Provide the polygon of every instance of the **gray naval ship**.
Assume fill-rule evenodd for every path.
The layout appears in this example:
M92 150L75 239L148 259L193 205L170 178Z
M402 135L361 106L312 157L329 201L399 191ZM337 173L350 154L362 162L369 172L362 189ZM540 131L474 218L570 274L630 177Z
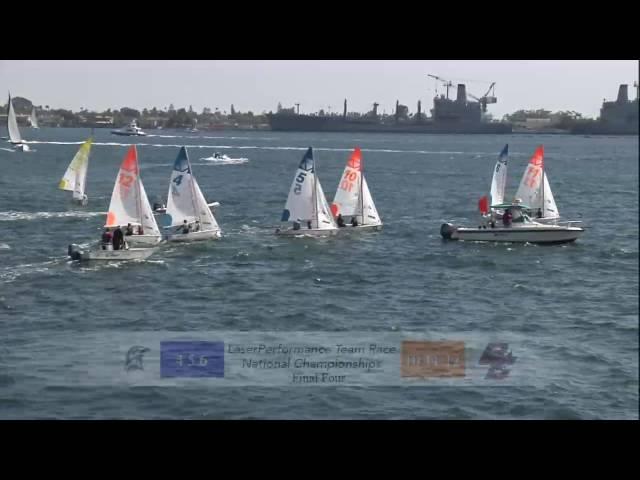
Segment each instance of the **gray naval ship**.
M600 116L598 120L590 120L579 122L571 128L571 133L576 134L611 135L639 135L639 101L638 82L634 82L634 86L636 89L636 99L631 101L628 99L628 84L623 84L619 86L618 95L616 101L608 101L604 100L600 112Z
M279 131L328 132L371 132L437 134L512 134L512 126L508 123L490 121L486 119L487 104L496 103L498 98L490 94L493 90L494 82L484 96L479 98L467 94L465 84L457 84L457 94L455 99L449 99L449 88L453 85L449 82L447 86L447 94L434 97L430 118L423 114L420 100L417 105L417 112L413 115L409 115L408 107L397 102L393 115L381 116L378 112L378 103L373 103L373 109L366 114L348 113L346 98L342 114L326 114L322 110L315 114L299 114L299 103L295 108L284 109L279 106L277 113L269 113L267 117L272 130Z

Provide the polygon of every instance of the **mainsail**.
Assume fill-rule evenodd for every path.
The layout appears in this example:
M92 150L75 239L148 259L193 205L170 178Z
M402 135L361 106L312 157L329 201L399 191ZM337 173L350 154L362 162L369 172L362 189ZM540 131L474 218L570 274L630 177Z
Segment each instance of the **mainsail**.
M39 127L36 113L36 109L34 105L32 108L32 112L30 118L31 127L34 128L38 129Z
M517 199L534 210L541 209L543 218L559 218L559 213L555 201L548 182L548 176L545 172L544 165L544 149L541 144L535 151L524 174L516 194Z
M213 230L221 230L205 199L193 174L186 148L182 146L175 161L170 181L166 211L168 227L182 225L185 219L189 224L199 220L202 231Z
M72 160L59 184L60 189L68 191L73 191L73 199L82 200L85 194L86 179L88 168L89 157L93 139L91 138L84 142Z
M132 145L127 152L121 165L112 195L105 227L112 227L123 226L129 224L142 225L145 235L160 235L155 219L139 174L139 170L136 146Z
M7 116L9 140L12 144L17 144L22 143L22 140L18 126L15 111L12 102L10 94L9 93L8 108L8 118Z
M369 224L382 224L371 195L365 178L363 172L363 167L361 148L355 148L350 157L346 165L330 210L335 218L339 215L345 217L356 217L360 225Z
M496 205L504 203L504 198L507 174L508 145L505 146L500 154L495 166L492 179L490 192L491 198L491 205Z

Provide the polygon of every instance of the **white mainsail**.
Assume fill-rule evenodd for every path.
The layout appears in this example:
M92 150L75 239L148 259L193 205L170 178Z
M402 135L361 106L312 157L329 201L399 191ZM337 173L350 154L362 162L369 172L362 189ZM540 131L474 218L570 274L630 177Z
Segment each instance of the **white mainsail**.
M18 126L15 111L12 102L10 94L9 93L8 108L8 112L7 123L8 127L9 141L13 144L18 144L22 143L22 140Z
M193 174L186 148L182 146L175 161L170 183L166 211L167 219L167 226L181 226L185 220L189 223L200 221L202 231L219 231L220 228Z
M323 190L316 176L316 214L311 220L312 228L319 229L334 229L337 227L333 218Z
M36 112L36 109L34 105L32 108L32 112L30 118L31 127L37 129L39 128Z
M83 200L85 197L86 179L88 168L89 157L93 139L91 138L84 142L72 160L59 184L60 189L68 191L73 191L73 198L77 200Z
M362 170L362 156L360 148L355 148L346 165L337 190L331 207L331 211L334 217L341 215L344 217L351 217L355 216L360 225L380 225L381 221L374 203Z
M493 174L490 191L491 199L491 205L496 205L504 203L504 198L507 174L508 145L505 145L496 163Z
M532 157L523 176L516 194L516 198L535 211L541 209L543 218L559 218L559 213L555 201L548 182L548 176L544 170L544 150L543 146L539 146Z
M155 219L139 174L139 170L136 146L132 145L127 152L121 165L112 195L105 227L126 226L129 222L133 225L142 225L145 235L160 235Z
M363 196L363 200L362 204L364 211L363 217L360 223L362 225L381 225L382 222L376 208L369 190L366 179L363 175L362 180L363 184L362 188Z
M309 147L302 160L295 174L281 218L282 222L299 220L306 221L314 219L317 208L314 208L315 182L314 160L311 147Z

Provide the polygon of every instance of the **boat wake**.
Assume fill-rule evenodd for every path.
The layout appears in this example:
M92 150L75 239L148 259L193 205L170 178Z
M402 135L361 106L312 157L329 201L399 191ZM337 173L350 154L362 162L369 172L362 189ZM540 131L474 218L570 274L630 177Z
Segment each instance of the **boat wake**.
M88 218L106 215L107 212L94 212L74 211L52 212L23 212L9 211L7 212L0 212L0 221L39 220L37 219L60 218Z
M231 149L236 150L242 149L259 150L294 151L306 151L307 147L291 146L271 146L249 145L198 145L192 144L188 145L178 144L162 144L142 143L136 142L137 147L175 148L188 147L186 148L214 149L227 150ZM373 149L362 149L361 152L380 153L404 153L424 155L454 155L477 156L489 156L494 154L490 152L439 151L415 150L387 149ZM57 145L81 145L84 141L72 142L32 141L24 143L37 143ZM317 151L338 152L351 152L352 148L341 148L316 147L313 149ZM93 146L112 146L129 147L132 143L104 142L94 142ZM202 138L237 139L242 137L198 137ZM209 160L211 157L201 159Z
M17 265L8 267L4 269L0 270L0 281L3 283L9 283L14 281L20 277L29 274L44 273L49 271L51 266L61 263L63 259L61 258L38 263Z

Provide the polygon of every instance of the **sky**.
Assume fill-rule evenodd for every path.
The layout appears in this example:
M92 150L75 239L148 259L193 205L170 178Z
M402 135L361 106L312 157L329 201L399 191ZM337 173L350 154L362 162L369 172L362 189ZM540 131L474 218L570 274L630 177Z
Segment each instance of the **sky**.
M633 82L638 80L638 60L632 60L524 60L409 60L223 60L122 60L0 60L0 91L27 98L37 105L78 110L82 107L97 111L126 107L137 108L192 107L200 113L204 107L229 111L231 103L239 111L275 111L279 101L285 108L300 103L300 113L314 112L321 109L342 112L344 98L348 99L349 111L370 111L374 102L379 102L378 112L392 113L397 99L415 113L418 99L422 101L422 112L430 110L437 85L439 94L446 90L427 73L455 83L466 83L468 92L480 97L494 81L497 104L489 105L489 111L496 119L520 109L574 110L590 117L597 117L603 99L615 100L619 84L629 84L629 97L636 98ZM449 94L455 96L455 87Z

